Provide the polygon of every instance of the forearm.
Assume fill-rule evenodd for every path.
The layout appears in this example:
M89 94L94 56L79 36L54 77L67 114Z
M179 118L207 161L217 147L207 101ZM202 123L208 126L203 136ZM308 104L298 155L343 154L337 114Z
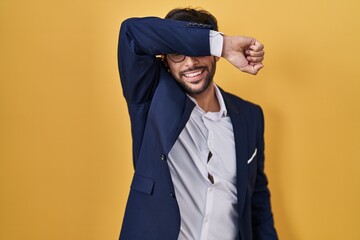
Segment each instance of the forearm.
M155 57L157 54L180 53L191 56L201 56L210 55L209 38L209 29L205 27L197 27L192 25L187 22L148 17L149 18L132 18L125 20L122 24L120 32L118 51L118 63L123 90L124 95L128 102L135 103L139 103L148 101L154 88L158 77L161 64Z
M271 209L270 196L270 192L267 186L267 180L265 175L262 170L258 175L256 181L257 181L255 189L253 193L252 202L252 219L254 240L277 240L277 234L274 226L274 222L273 215Z
M274 222L271 208L270 193L268 186L268 181L264 171L264 162L265 158L264 153L264 120L262 111L260 107L258 109L259 116L258 118L258 129L257 146L258 152L257 171L254 189L252 199L252 219L254 239L259 240L276 240L277 236L276 231L274 227Z
M143 54L153 56L160 54L177 53L181 53L188 56L198 56L209 55L209 28L195 26L188 22L164 19L153 17L147 17L145 18L129 18L122 23L120 35L125 34L128 41L133 41L133 49L136 54L143 55Z

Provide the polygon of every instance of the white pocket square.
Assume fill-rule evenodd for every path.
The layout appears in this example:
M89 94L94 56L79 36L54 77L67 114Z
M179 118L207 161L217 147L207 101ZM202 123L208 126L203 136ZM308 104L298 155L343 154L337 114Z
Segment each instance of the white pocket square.
M255 148L255 150L253 154L249 160L248 159L247 164L250 164L256 155L257 153L257 148Z

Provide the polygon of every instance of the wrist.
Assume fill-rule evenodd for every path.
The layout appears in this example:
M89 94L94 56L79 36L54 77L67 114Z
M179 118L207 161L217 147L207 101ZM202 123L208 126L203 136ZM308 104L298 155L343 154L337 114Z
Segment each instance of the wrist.
M223 35L223 44L221 57L222 57L226 58L229 54L231 47L230 48L231 42L231 37L229 36Z

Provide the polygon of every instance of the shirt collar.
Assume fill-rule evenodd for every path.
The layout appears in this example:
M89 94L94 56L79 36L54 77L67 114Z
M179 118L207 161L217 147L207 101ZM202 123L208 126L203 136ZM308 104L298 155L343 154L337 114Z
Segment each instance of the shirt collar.
M206 112L198 105L196 100L187 94L187 95L196 105L194 110L199 112L203 115L208 117L213 120L218 120L223 117L226 117L227 115L227 111L223 97L220 90L216 84L214 82L215 92L216 96L220 106L220 111L216 112Z
M215 90L216 96L219 102L220 108L221 117L226 117L227 115L227 111L225 103L222 95L220 90L216 84L214 84L215 88Z

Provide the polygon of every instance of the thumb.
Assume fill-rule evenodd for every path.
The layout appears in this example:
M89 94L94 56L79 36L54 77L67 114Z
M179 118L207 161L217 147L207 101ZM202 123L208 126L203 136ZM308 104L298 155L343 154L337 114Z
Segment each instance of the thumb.
M264 65L262 63L258 63L254 65L247 64L249 65L244 66L239 68L242 72L245 72L250 74L255 75L259 72L259 70L263 68Z

